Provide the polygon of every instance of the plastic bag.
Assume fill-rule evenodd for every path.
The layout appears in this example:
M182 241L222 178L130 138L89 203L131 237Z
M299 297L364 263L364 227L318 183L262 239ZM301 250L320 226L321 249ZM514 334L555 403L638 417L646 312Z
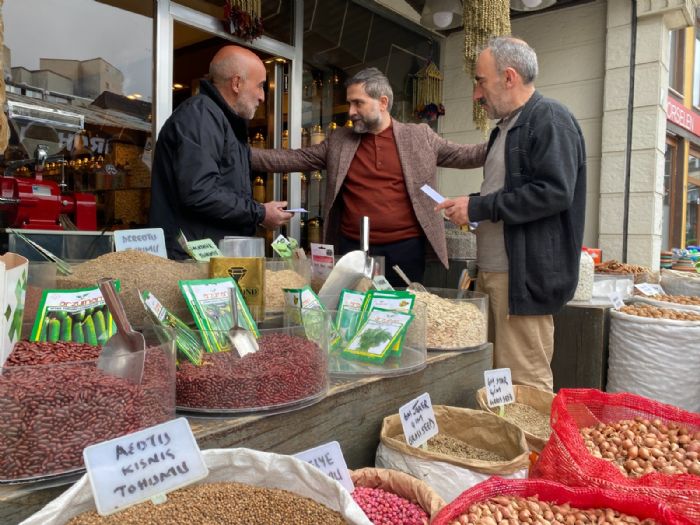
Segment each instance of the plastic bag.
M356 487L379 488L397 495L417 504L433 519L447 503L426 483L405 473L396 470L376 468L365 468L351 471L351 479Z
M578 284L574 294L573 300L580 301L588 301L592 299L593 292L594 272L594 262L592 257L587 251L583 250L580 259Z
M209 476L197 483L206 483L232 481L263 487L284 489L313 500L341 513L348 523L362 525L373 525L342 485L311 465L294 457L242 448L235 449L213 449L201 451L209 470ZM22 522L21 525L62 525L79 514L95 509L89 480L86 474L68 490L41 510Z
M700 524L700 476L685 474L670 475L659 473L651 473L638 478L631 478L622 474L612 462L591 456L578 429L600 423L611 423L640 416L647 418L660 418L664 423L674 422L682 425L694 432L700 431L700 415L629 393L610 394L591 389L561 389L552 403L551 422L553 433L530 473L531 477L555 480L571 486L587 486L611 489L627 495L655 498L665 501L677 512Z
M661 402L672 404L686 410L700 412L700 326L700 321L686 321L641 317L612 310L610 325L607 392L630 392L648 397Z
M431 525L450 525L473 504L495 496L515 496L526 497L538 495L540 501L558 504L568 503L579 509L607 508L642 519L653 518L663 525L692 525L692 521L674 512L661 500L644 496L635 496L610 490L589 487L573 488L549 480L511 480L495 477L464 492L454 501L442 509Z
M376 466L402 471L426 482L446 501L451 501L465 489L483 481L493 475L521 478L527 477L529 461L529 453L525 436L519 428L495 415L481 411L437 405L433 406L440 433L459 439L473 446L496 452L509 459L505 461L488 461L473 459L463 459L410 446L399 438L403 433L399 414L386 417L382 423L381 442L378 448L375 461Z

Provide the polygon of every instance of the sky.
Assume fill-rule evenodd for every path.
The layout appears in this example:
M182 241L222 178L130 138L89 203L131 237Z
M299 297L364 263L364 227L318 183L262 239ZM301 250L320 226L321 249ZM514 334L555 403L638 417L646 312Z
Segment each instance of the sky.
M152 19L90 0L5 0L2 9L4 21L4 43L11 51L12 67L22 66L31 70L39 69L39 58L50 58L83 60L101 57L124 73L124 95L140 93L145 101L151 101L152 72Z

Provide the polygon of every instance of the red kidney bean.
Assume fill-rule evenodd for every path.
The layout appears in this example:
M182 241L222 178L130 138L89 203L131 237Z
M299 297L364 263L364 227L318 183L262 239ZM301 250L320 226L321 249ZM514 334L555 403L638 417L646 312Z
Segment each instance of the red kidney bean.
M83 467L82 451L87 446L169 420L174 416L173 364L163 352L156 348L148 349L142 385L135 385L124 379L106 374L96 367L96 356L101 348L75 343L37 343L19 342L8 358L0 376L0 479L9 480L61 473Z
M316 344L304 338L285 334L265 335L259 339L259 350L240 359L234 352L205 353L202 366L185 363L180 365L176 379L177 406L202 409L241 409L274 407L310 398L324 391L327 386L327 361L325 352Z

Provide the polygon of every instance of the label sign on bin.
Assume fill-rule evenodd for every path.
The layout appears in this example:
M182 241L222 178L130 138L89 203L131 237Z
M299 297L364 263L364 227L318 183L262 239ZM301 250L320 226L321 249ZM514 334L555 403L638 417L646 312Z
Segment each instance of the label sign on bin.
M425 443L432 437L438 434L438 428L429 393L425 393L399 408L399 413L406 441L410 446L419 447Z
M88 447L84 449L83 456L98 513L105 516L150 499L164 499L158 497L208 476L208 470L186 418L179 418L174 420Z
M509 404L515 402L515 397L512 382L511 372L510 368L501 368L484 371L484 378L485 382L488 406L491 407Z
M354 485L351 479L340 445L336 440L295 454L293 456L314 466L331 478L341 483L345 489L351 492L354 490Z

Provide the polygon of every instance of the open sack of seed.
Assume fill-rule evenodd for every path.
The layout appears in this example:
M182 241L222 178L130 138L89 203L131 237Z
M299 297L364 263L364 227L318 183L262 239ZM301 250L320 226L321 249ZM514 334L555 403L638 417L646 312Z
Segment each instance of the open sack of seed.
M514 385L515 402L504 406L503 411L503 418L521 428L531 451L540 452L548 440L551 433L551 428L549 422L552 402L554 398L554 393L533 387L521 385ZM486 387L481 387L475 395L479 406L482 410L499 415L499 407L488 407Z
M609 348L607 392L630 392L641 395L691 411L700 412L700 312L691 312L636 303L611 312Z
M230 525L250 525L256 523L279 523L282 516L285 523L315 525L372 524L342 485L309 464L294 457L242 448L204 450L202 454L209 470L208 477L192 485L167 494L167 501L161 505L145 502L107 517L100 517L96 514L88 476L84 476L70 489L20 525L120 525L126 522L171 525L208 525L212 523L226 523Z
M381 441L376 454L375 466L402 471L426 482L446 501L451 501L464 490L494 475L516 478L526 478L528 469L528 447L523 432L516 426L495 415L481 411L447 406L433 405L439 431L438 435L428 440L427 449L410 446L406 443L399 414L386 417L383 422L380 437Z
M551 420L553 433L529 476L558 481L571 486L589 486L615 490L623 494L653 497L665 501L679 513L700 524L700 415L629 393L610 394L591 389L561 389L553 401Z
M466 491L443 509L431 524L436 525L479 525L487 523L588 523L602 525L629 524L660 525L690 525L694 522L674 512L661 500L638 495L632 496L614 491L590 487L569 487L553 481L543 480L511 480L494 477Z
M427 525L445 505L445 501L425 482L405 473L396 470L376 468L365 468L351 471L351 478L355 486L353 497L374 523L379 523L395 525Z
M667 294L679 295L700 296L700 273L696 273L666 269L661 269L660 285Z

